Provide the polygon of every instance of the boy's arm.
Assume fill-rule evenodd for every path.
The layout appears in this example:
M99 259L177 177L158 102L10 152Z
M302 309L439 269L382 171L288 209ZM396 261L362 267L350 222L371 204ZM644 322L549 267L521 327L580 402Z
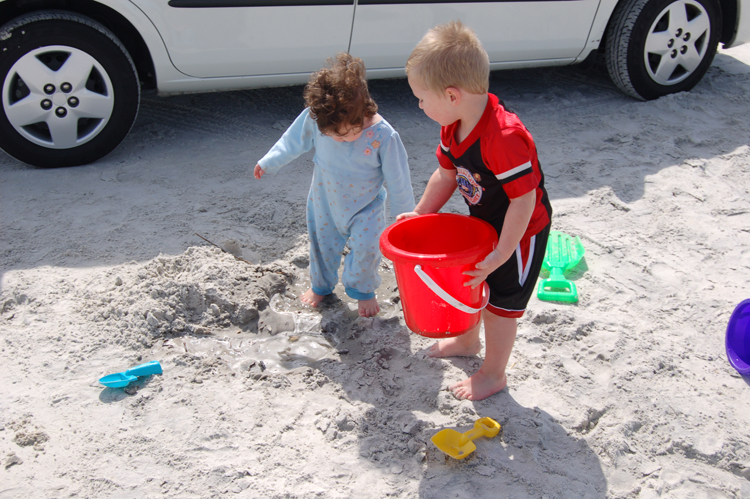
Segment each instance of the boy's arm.
M482 261L476 264L476 270L467 271L463 273L473 277L463 285L474 288L483 282L487 276L503 264L513 255L528 226L536 204L536 189L521 196L510 200L510 205L506 213L501 234L496 249L492 252Z
M414 195L410 177L407 153L398 133L394 132L379 149L381 168L385 181L390 203L391 216L414 211L415 204Z
M439 166L429 180L421 199L412 213L403 213L397 217L397 220L425 214L436 213L441 209L450 198L457 187L456 178L456 170L450 170Z
M317 130L317 126L314 119L310 115L309 110L305 108L283 135L261 160L259 160L254 170L254 174L255 178L260 178L265 173L274 173L282 167L308 151L311 150L314 144L314 137Z

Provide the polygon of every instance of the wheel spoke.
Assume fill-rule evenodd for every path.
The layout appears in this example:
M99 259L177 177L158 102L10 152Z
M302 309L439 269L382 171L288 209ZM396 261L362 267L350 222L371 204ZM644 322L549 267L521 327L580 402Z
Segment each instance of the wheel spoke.
M666 83L669 82L670 78L674 72L678 65L677 59L666 56L660 60L659 66L655 72L655 76L658 81Z
M17 74L23 80L24 84L28 87L32 94L44 95L43 88L45 84L54 81L55 73L35 57L32 55L27 55L18 61L14 67Z
M669 34L674 35L678 29L684 30L688 23L686 5L682 2L676 2L669 7L669 25L668 30Z
M87 54L82 52L74 51L69 56L57 72L59 82L65 81L72 84L74 92L85 88L86 83L94 67L94 61L92 57Z
M710 21L709 17L704 13L700 13L702 14L693 19L688 25L687 31L691 33L691 38L693 41L698 40L701 36L705 34L708 39L710 32Z
M694 44L690 44L686 53L679 58L679 63L690 73L696 70L700 64L702 60L702 54L700 54Z
M77 132L78 126L77 119L73 116L69 116L65 118L57 118L56 116L52 116L46 121L49 128L53 143L55 148L71 148L77 145Z
M40 104L41 100L32 95L30 95L25 98L11 105L6 107L5 111L9 122L16 128L25 126L45 121L46 117L50 115L50 111L42 109Z
M77 116L83 118L87 118L108 119L113 111L114 101L111 95L104 96L95 92L91 92L87 90L83 90L77 94L80 98L80 104L74 111Z

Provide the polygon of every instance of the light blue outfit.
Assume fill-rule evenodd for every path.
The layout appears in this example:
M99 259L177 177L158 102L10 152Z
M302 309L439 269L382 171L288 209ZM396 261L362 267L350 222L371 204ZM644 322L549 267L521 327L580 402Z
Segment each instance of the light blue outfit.
M392 216L413 211L415 204L408 165L407 154L399 135L384 119L366 128L358 139L352 142L338 142L320 132L314 119L306 108L271 149L258 163L266 173L273 173L311 149L315 148L313 177L307 204L307 223L310 242L310 275L313 293L324 296L332 293L338 280L338 271L344 247L348 240L351 251L345 256L342 280L346 293L354 299L363 300L374 298L381 279L377 271L380 263L379 238L386 225L385 207L387 183Z

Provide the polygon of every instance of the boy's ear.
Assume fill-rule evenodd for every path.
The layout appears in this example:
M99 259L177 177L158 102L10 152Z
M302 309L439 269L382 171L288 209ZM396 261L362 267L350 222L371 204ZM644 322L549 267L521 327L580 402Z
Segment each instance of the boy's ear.
M459 88L455 87L447 87L445 91L446 98L448 99L451 105L456 105L460 103L461 99L461 92Z

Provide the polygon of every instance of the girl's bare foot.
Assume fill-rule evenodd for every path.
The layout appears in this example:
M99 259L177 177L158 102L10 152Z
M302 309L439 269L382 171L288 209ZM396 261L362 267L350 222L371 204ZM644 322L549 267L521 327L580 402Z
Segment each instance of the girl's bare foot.
M380 310L376 297L370 299L366 300L359 300L358 303L359 317L371 317L376 315Z
M479 338L469 338L468 341L461 336L446 339L435 343L430 347L426 354L430 357L440 358L447 357L472 356L477 355L481 350L482 344Z
M305 304L309 305L313 307L317 307L324 298L325 297L314 293L311 288L304 293L300 297L300 301Z
M469 378L463 381L450 386L450 390L457 399L466 399L474 401L482 400L504 389L507 385L507 376L503 375L501 379L497 379L484 375L481 370Z

